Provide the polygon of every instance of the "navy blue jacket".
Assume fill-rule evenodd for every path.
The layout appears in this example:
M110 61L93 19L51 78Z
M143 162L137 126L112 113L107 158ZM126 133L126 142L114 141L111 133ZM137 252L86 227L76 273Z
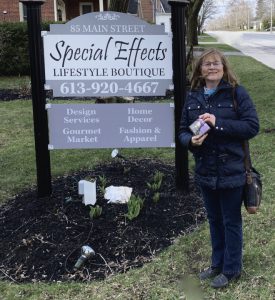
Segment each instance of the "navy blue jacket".
M259 132L259 122L255 108L246 90L241 86L235 87L235 99L237 103L237 109L234 108L233 99L233 89L231 85L226 82L222 81L219 85L215 93L205 100L203 89L193 90L188 93L182 114L179 133L179 139L182 145L187 148L193 153L195 160L195 179L201 186L205 186L212 189L225 188L232 188L244 185L245 181L244 154L242 146L243 141L253 137ZM191 146L191 140L192 134L188 126L195 121L199 115L207 112L215 115L216 119L215 127L211 128L207 137L201 146Z

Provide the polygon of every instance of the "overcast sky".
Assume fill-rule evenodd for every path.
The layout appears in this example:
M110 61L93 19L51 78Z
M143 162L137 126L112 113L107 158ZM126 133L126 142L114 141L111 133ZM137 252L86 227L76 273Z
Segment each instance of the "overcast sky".
M217 16L222 15L223 15L230 0L215 0L216 5L217 9ZM246 2L250 2L251 5L252 3L252 5L255 10L256 4L256 0L246 0Z

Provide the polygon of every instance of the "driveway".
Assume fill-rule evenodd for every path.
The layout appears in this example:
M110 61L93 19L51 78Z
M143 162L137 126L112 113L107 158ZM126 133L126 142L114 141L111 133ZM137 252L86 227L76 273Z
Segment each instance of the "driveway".
M216 38L220 42L225 43L239 50L245 54L252 57L273 69L275 69L275 33L265 32L241 32L219 31L209 31L208 34Z

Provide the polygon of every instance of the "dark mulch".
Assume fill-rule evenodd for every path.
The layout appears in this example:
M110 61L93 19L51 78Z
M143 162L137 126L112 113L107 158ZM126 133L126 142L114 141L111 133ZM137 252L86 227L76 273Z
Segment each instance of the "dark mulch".
M12 89L0 89L0 100L3 101L9 101L17 99L25 99L30 98L30 95L26 94L25 95L18 89L10 90Z
M36 191L30 190L18 195L1 207L0 216L0 279L20 282L53 281L89 281L95 279L103 279L113 274L124 272L132 268L141 266L152 259L159 252L170 245L177 236L183 233L189 232L205 219L205 213L199 196L191 180L190 187L190 194L186 195L176 191L174 182L175 171L173 166L157 161L145 160L125 161L117 160L97 167L92 170L84 171L58 178L53 183L53 193L49 199L36 199ZM144 199L144 206L139 216L131 221L126 218L127 205L119 204L108 204L99 190L99 176L105 175L108 185L133 187L133 193ZM97 177L97 202L102 208L102 215L96 219L91 219L89 215L89 207L83 205L78 192L78 181L87 176ZM164 174L159 203L152 203L152 192L148 189L147 184L157 170ZM73 267L80 254L82 245L88 245L92 247L96 254L88 260L79 271L74 272Z
M32 95L31 96L31 91L28 89L0 89L0 101L5 101L20 100L31 99ZM52 98L52 91L46 91L46 98Z

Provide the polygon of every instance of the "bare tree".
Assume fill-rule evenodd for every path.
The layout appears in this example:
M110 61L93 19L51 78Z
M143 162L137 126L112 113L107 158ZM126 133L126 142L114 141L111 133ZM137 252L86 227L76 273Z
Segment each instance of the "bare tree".
M228 14L232 14L231 15L233 19L232 22L231 29L240 30L238 29L245 30L250 28L250 26L251 21L253 14L253 9L251 5L251 2L246 0L238 0L234 2L234 6L228 6Z
M191 0L188 7L187 12L187 43L189 46L198 45L198 16L204 1L205 0Z
M207 19L211 19L214 15L216 11L215 5L215 1L213 0L204 0L203 4L199 13L198 20L198 35L200 35L203 28Z
M253 3L248 0L229 0L224 2L226 8L224 14L211 22L208 26L209 29L220 30L248 30L251 26L251 22L253 19Z
M187 9L187 39L188 45L198 45L198 18L200 10L204 1L205 0L190 0L190 2ZM129 3L129 0L110 0L109 9L109 10L123 12L127 12Z

